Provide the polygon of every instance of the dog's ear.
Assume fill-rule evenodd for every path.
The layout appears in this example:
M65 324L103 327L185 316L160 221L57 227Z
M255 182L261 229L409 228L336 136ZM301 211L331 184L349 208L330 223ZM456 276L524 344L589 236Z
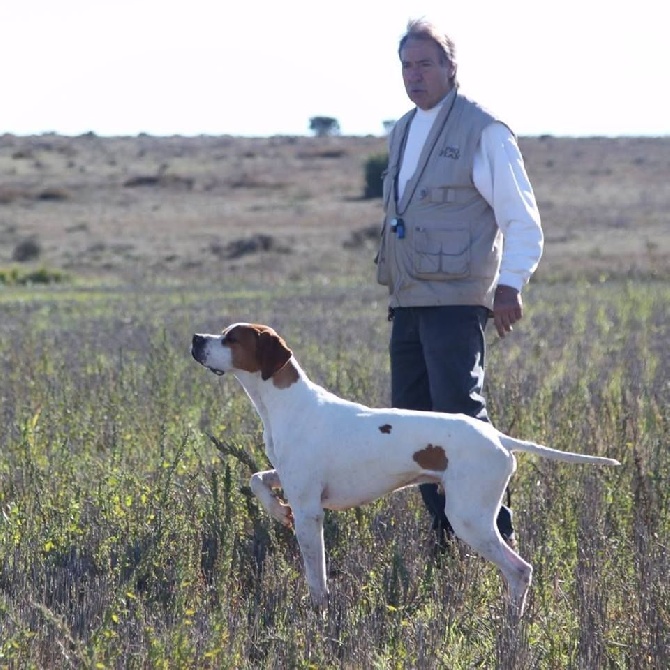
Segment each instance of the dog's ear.
M292 356L292 352L281 337L273 331L261 331L257 344L258 359L260 364L262 378L264 381L270 378L286 364Z

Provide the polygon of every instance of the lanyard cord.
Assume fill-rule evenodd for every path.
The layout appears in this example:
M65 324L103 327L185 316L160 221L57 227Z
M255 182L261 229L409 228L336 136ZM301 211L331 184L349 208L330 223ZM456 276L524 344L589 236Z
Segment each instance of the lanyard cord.
M406 211L413 196L413 191L407 199L407 204L402 211L399 210L398 191L398 179L401 165L409 133L409 129L414 117L405 125L405 127L400 149L400 159L394 179L394 191L395 209L397 217L402 217ZM453 99L443 121L437 137L441 135L449 119L458 95L457 92ZM431 148L430 152L427 158L423 163L416 182L415 189L419 182L436 147L437 143L436 141ZM432 127L429 133L432 134Z

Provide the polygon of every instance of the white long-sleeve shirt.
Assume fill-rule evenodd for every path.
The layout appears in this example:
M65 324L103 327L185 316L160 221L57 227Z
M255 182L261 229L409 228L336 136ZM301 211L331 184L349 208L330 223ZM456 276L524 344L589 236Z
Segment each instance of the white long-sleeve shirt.
M473 181L477 189L493 209L497 224L503 234L503 249L498 284L505 285L521 290L537 267L542 254L544 239L538 207L517 142L510 130L502 123L494 122L484 129L473 165Z

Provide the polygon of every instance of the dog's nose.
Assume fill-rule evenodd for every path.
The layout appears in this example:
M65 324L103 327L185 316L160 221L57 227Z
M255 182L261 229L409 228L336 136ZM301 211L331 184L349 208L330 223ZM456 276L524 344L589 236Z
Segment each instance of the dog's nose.
M191 349L191 353L193 357L197 360L199 360L206 340L204 336L198 334L194 334L192 340Z

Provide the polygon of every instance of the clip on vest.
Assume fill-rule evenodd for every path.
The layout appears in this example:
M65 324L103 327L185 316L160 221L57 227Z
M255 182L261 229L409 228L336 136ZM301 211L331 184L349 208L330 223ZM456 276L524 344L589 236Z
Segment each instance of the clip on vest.
M402 218L392 219L391 226L391 231L397 234L398 239L403 239L405 236L405 224Z

